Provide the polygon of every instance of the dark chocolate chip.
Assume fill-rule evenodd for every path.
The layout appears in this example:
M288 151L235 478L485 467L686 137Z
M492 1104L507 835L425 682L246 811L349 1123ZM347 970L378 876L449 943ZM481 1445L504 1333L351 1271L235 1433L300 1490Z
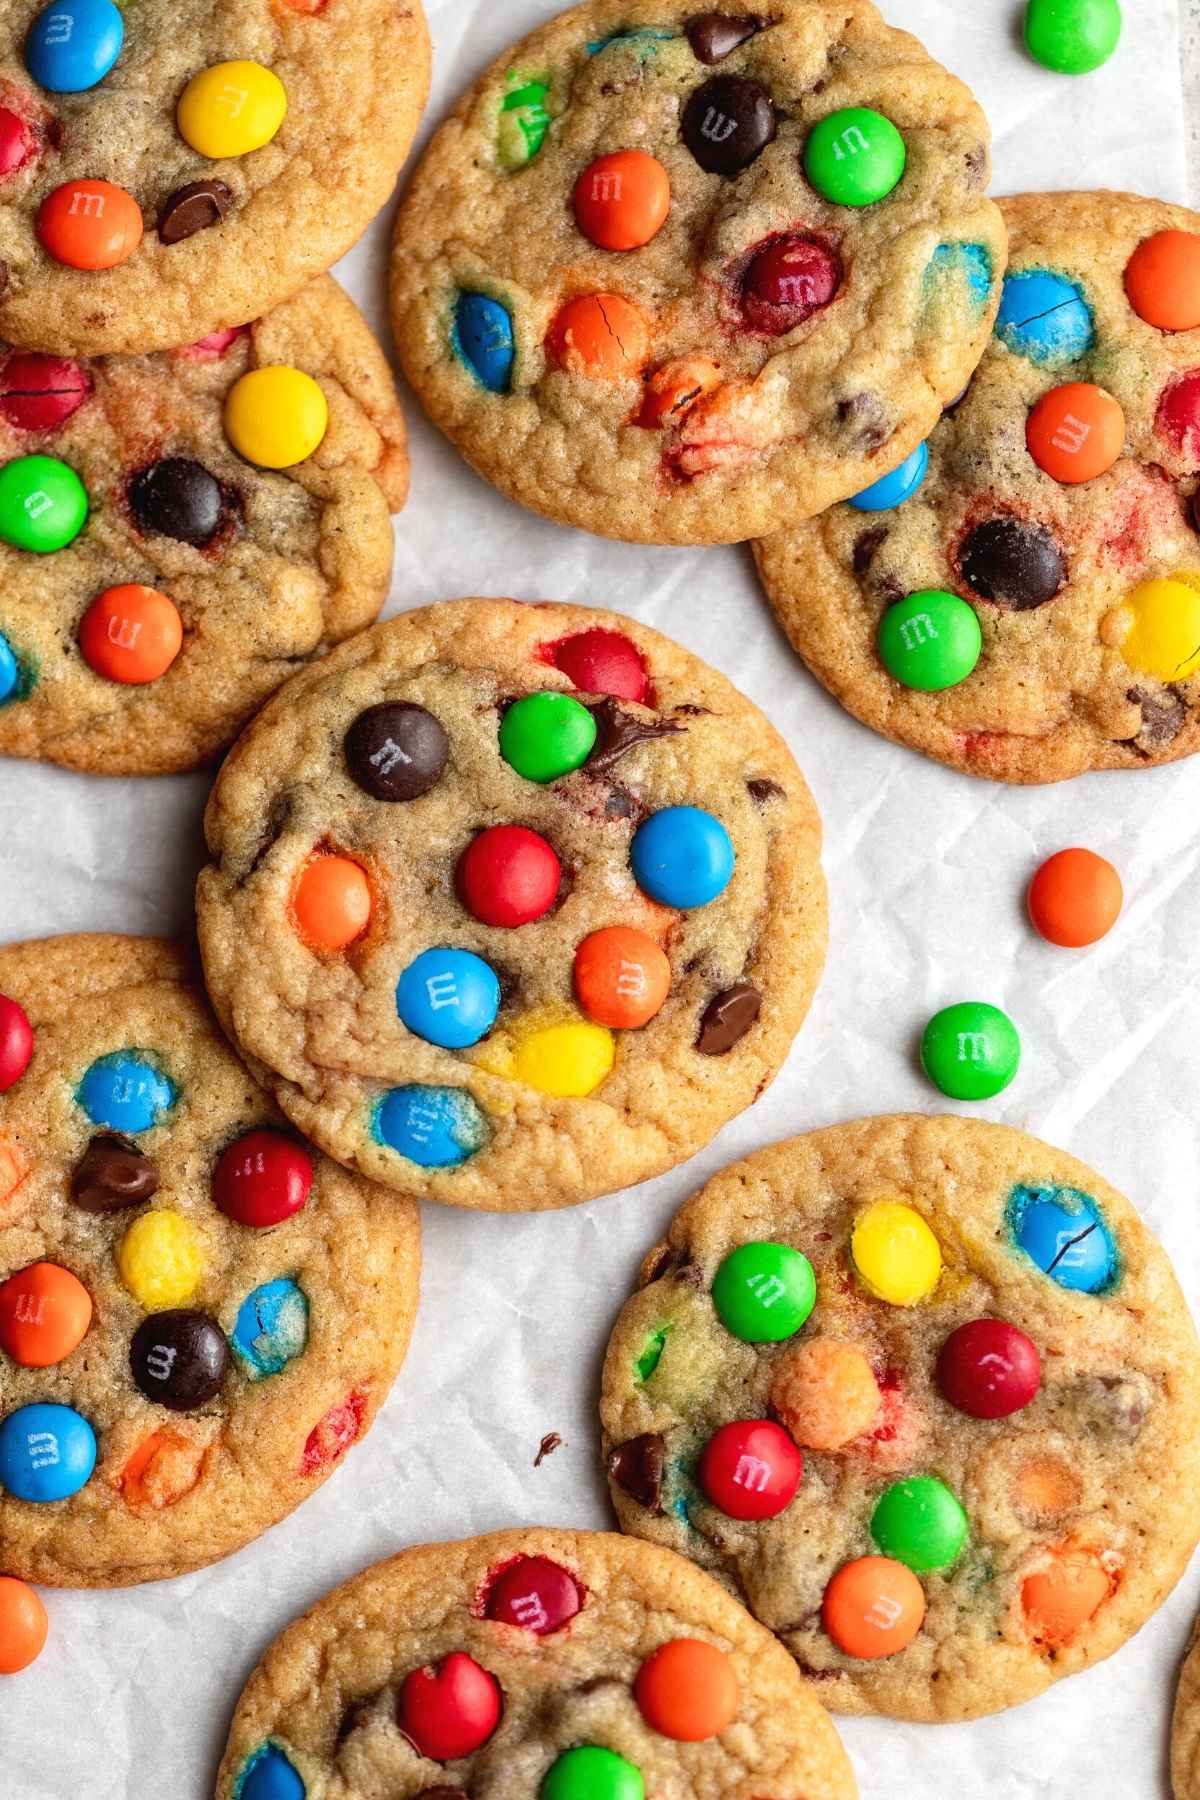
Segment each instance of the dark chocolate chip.
M696 1047L700 1054L711 1056L724 1056L747 1034L760 1015L763 995L752 984L742 982L715 996L707 1006L701 1018Z
M684 139L695 160L707 172L732 177L751 165L774 139L778 128L771 98L759 82L736 76L716 76L693 93L684 111L682 125Z
M128 1141L114 1134L101 1134L92 1139L72 1178L71 1197L75 1204L87 1213L100 1214L116 1212L139 1204L153 1196L160 1184L155 1164Z
M1055 598L1068 577L1066 558L1050 531L1038 523L1011 517L1000 517L985 522L972 531L961 552L962 575L971 588L985 599L1015 610L1031 610Z
M612 698L606 698L589 708L598 727L595 744L585 763L586 771L591 775L603 774L610 770L618 760L640 743L654 740L685 731L685 726L668 720L642 721L622 710Z
M698 60L709 66L719 63L763 28L762 20L755 17L733 17L717 12L707 12L686 21L685 31L694 54Z
M1149 750L1166 746L1176 738L1186 722L1187 708L1181 697L1169 688L1157 693L1135 687L1127 691L1127 698L1141 709L1142 725L1136 741L1139 747Z
M861 392L837 403L836 412L837 420L854 442L865 451L877 450L887 441L890 431L882 401L875 393Z
M608 1471L613 1482L651 1513L661 1512L662 1485L665 1466L665 1441L661 1434L644 1434L615 1447L609 1454L607 1460Z
M859 533L855 540L852 555L852 565L854 573L861 577L867 573L875 556L889 536L889 526L877 525Z
M1200 532L1200 488L1192 497L1189 509L1191 522L1195 531Z
M771 780L752 778L747 781L747 789L757 806L763 807L772 800L785 798L785 790L777 783Z
M203 179L184 186L175 191L163 202L158 215L158 233L161 243L172 245L220 222L225 216L233 201L232 190L222 181L215 179Z
M206 1313L188 1308L156 1312L144 1320L135 1333L130 1347L130 1365L134 1383L147 1398L174 1411L189 1411L207 1404L218 1394L231 1362L226 1337L216 1322Z
M222 523L223 501L221 485L214 476L197 461L183 457L170 457L152 464L134 477L129 490L130 503L138 528L146 534L160 534L199 547L206 545L216 533Z
M413 801L432 789L441 778L449 757L449 740L440 720L421 706L403 702L380 704L361 713L347 732L344 746L347 765L356 784L375 799L390 802Z

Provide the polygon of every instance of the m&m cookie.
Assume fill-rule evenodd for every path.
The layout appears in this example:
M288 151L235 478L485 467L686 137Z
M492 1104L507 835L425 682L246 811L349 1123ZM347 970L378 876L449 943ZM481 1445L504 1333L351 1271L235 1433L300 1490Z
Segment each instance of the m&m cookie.
M769 1794L777 1800L854 1800L857 1790L850 1765L824 1709L810 1697L786 1654L718 1582L667 1551L615 1535L531 1527L453 1543L420 1545L373 1566L326 1596L275 1640L240 1695L217 1782L216 1800L313 1800L324 1795L450 1796L517 1794L536 1800L646 1800L683 1793L705 1800Z
M172 1576L228 1556L292 1511L334 1471L371 1423L406 1352L417 1303L420 1225L411 1204L341 1170L294 1133L226 1046L200 995L198 970L184 952L160 940L86 935L0 948L0 992L27 1023L33 1055L0 1099L0 1538L6 1575L50 1585L109 1588Z
M543 1210L605 1194L675 1167L756 1099L779 1069L805 1016L823 961L827 923L818 816L800 771L772 726L726 679L656 632L607 611L505 600L463 600L411 612L368 631L289 683L251 725L220 773L205 819L211 862L201 873L196 904L208 989L231 1038L295 1124L340 1162L401 1192L488 1210Z
M967 89L932 60L913 37L887 27L869 0L782 0L753 16L736 0L708 9L696 0L589 0L543 26L506 53L462 100L421 160L398 219L392 266L392 318L404 367L430 415L484 477L530 509L607 536L641 542L709 544L760 536L867 487L916 450L976 366L994 319L1006 251L1006 229L986 193L991 163L988 124Z
M11 0L0 17L0 338L55 355L140 354L187 343L262 315L336 263L386 201L411 143L428 90L430 49L420 0L195 0L185 8L158 0L120 7L111 0Z
M386 361L358 311L330 278L323 277L255 323L167 354L70 359L0 346L0 753L50 760L90 772L152 774L193 768L214 759L287 674L375 619L387 591L394 549L389 511L403 505L409 476L404 425Z
M1052 781L1093 769L1141 769L1192 754L1200 739L1200 215L1159 202L1110 192L1024 196L1000 202L1012 235L1012 254L992 343L973 381L930 435L921 468L907 482L898 468L882 501L868 494L759 543L756 552L765 589L790 638L812 671L853 714L884 735L968 773L1022 784Z
M864 1120L783 1142L725 1170L687 1203L643 1266L641 1288L620 1314L605 1360L601 1409L612 1498L625 1531L682 1553L723 1579L788 1648L819 1699L834 1710L926 1721L964 1720L1012 1706L1113 1653L1150 1617L1181 1575L1200 1533L1200 1346L1168 1259L1127 1201L1084 1165L1019 1131L965 1119L896 1116Z

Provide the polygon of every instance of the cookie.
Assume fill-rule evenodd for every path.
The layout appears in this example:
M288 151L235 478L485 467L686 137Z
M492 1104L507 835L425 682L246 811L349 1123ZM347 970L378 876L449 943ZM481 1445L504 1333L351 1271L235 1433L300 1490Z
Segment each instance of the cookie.
M386 202L412 140L428 90L430 48L420 0L148 0L123 13L111 0L5 0L0 11L0 336L26 348L66 355L137 354L179 346L262 315L337 262Z
M422 1544L368 1569L327 1596L276 1640L240 1696L217 1784L217 1800L346 1800L353 1796L471 1796L474 1800L641 1800L645 1793L666 1800L853 1800L857 1790L848 1760L824 1711L809 1697L785 1653L715 1581L665 1550L609 1534L527 1527L449 1544Z
M324 276L259 321L176 352L77 361L0 348L0 754L42 758L94 773L152 774L190 769L216 758L270 694L299 666L374 620L388 591L394 547L389 511L403 505L409 480L404 425L385 358L355 306L330 278Z
M983 354L998 298L1007 234L985 191L991 162L988 123L967 89L864 0L779 0L752 19L734 2L709 11L690 0L590 0L540 28L497 61L437 134L418 167L398 219L392 269L393 327L408 376L430 415L484 477L517 501L557 520L630 541L707 545L759 536L859 491L924 438Z
M1167 1258L1127 1201L1084 1165L1018 1131L954 1116L867 1119L782 1142L724 1170L686 1204L643 1266L641 1289L621 1312L606 1355L601 1410L613 1501L624 1530L684 1553L725 1582L791 1651L816 1696L833 1710L922 1721L966 1720L1014 1705L1113 1653L1148 1619L1180 1577L1200 1533L1200 1363L1195 1330Z
M225 763L206 812L209 863L197 886L201 945L209 991L228 1033L295 1124L341 1163L401 1192L488 1211L540 1210L574 1203L650 1178L686 1159L761 1094L780 1067L807 1010L823 961L827 923L818 816L802 776L777 732L726 679L656 632L615 614L578 607L468 599L418 610L375 627L287 685L251 726Z
M963 400L950 409L917 456L869 495L759 543L756 554L766 591L792 643L818 678L857 717L885 736L967 773L1018 783L1050 782L1095 769L1136 769L1168 762L1200 748L1200 301L1200 216L1179 207L1124 194L1029 195L1001 202L1012 236L1012 256L994 340Z
M80 935L0 948L0 1536L6 1573L50 1585L108 1588L173 1576L230 1555L291 1512L332 1473L372 1421L404 1357L417 1304L420 1229L415 1208L344 1172L297 1139L227 1047L203 1002L195 966L185 950L159 940Z
M1200 1793L1200 1631L1194 1630L1180 1674L1173 1715L1171 1739L1171 1779L1174 1800L1196 1800Z

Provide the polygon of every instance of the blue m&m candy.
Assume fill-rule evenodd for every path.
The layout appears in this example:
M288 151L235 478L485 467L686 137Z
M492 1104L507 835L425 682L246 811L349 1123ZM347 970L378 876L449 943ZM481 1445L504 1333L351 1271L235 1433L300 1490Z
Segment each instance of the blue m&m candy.
M1010 275L1005 279L995 332L1010 349L1038 364L1077 360L1091 349L1095 340L1093 316L1079 285L1048 271L1033 270Z
M639 888L662 905L684 910L702 907L717 898L726 888L734 872L735 854L730 836L719 820L702 809L686 806L665 809L649 817L636 833L631 848L632 869Z
M454 1088L412 1084L385 1092L375 1107L373 1130L377 1141L424 1168L443 1168L461 1165L483 1147L490 1133L485 1115L468 1091Z
M1016 1243L1049 1278L1062 1288L1087 1293L1100 1293L1114 1286L1118 1271L1117 1246L1095 1200L1076 1190L1058 1188L1040 1189L1018 1187L1008 1203L1010 1224Z
M174 1106L178 1095L177 1087L150 1059L146 1053L137 1051L120 1051L101 1057L89 1067L77 1091L77 1100L93 1124L120 1132L134 1134L150 1130Z
M307 1298L292 1278L277 1278L258 1287L248 1296L239 1309L230 1342L240 1365L250 1381L258 1381L280 1372L291 1361L303 1353L307 1345L309 1309Z
M459 296L455 311L453 338L455 350L485 388L492 393L507 393L510 389L515 353L515 340L511 315L500 301L479 293L464 293Z
M66 1499L78 1492L92 1476L98 1454L94 1429L77 1411L59 1404L35 1403L19 1408L0 1422L0 1486L20 1500L37 1503L47 1503Z
M926 270L924 283L927 299L933 298L941 285L948 279L959 278L964 282L970 299L976 308L982 307L990 296L993 277L993 263L990 251L983 245L976 243L948 243L938 245Z
M304 1800L307 1791L305 1783L286 1754L279 1746L267 1743L256 1750L244 1766L235 1789L235 1800Z
M468 951L436 947L421 954L404 970L397 988L397 1008L401 1020L412 1033L428 1042L447 1049L463 1049L478 1042L493 1026L500 1006L500 985L494 972L484 960Z
M928 470L929 456L927 444L922 442L913 453L895 469L852 498L848 503L857 510L872 513L892 510L911 498L923 484Z
M110 72L120 52L124 35L123 16L112 0L57 0L38 14L29 30L25 50L26 65L34 80L46 90L58 93L78 93L94 87Z
M17 690L20 679L20 667L7 639L0 633L0 704L12 698Z

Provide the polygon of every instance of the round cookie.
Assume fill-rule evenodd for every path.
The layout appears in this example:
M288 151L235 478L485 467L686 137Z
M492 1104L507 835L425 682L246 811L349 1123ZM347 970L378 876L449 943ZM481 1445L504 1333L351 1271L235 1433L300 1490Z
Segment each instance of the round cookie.
M348 1174L297 1140L221 1039L198 990L198 972L183 950L159 940L83 935L0 948L0 1039L22 1050L14 1061L0 1054L0 1393L0 1534L7 1573L50 1585L106 1588L173 1576L228 1556L292 1511L324 1481L373 1420L404 1357L418 1300L419 1226L415 1208Z
M864 0L778 0L753 20L733 2L708 11L695 0L588 0L533 33L493 65L435 137L417 169L398 218L392 270L393 325L406 372L428 412L479 472L516 500L555 519L627 541L706 544L759 536L858 491L923 439L983 354L998 299L1007 239L997 208L984 196L991 164L988 124L968 90Z
M473 1800L626 1800L685 1794L701 1800L855 1800L857 1785L832 1725L779 1647L715 1581L668 1552L611 1534L530 1528L407 1550L367 1570L325 1597L274 1642L240 1696L217 1783L217 1800L342 1800L376 1792L398 1799L471 1794Z
M1173 1800L1197 1800L1200 1795L1200 1630L1194 1629L1180 1673L1173 1716L1171 1739L1171 1775Z
M301 664L373 621L386 597L394 552L390 511L403 505L409 480L404 425L385 358L356 308L330 277L322 277L256 323L175 352L74 361L0 347L0 753L42 758L94 773L152 774L190 769L215 758L274 689ZM314 408L320 442L305 437L305 407Z
M1155 767L1200 747L1200 501L1200 216L1177 206L1117 193L1030 195L1002 201L1013 250L994 339L970 387L928 439L928 472L873 500L870 512L846 504L755 546L764 586L792 642L814 673L853 714L882 734L970 774L1021 783L1053 781L1094 769Z
M1111 1654L1153 1614L1183 1571L1200 1531L1200 1363L1195 1330L1167 1258L1127 1201L1084 1165L1016 1130L957 1117L866 1119L783 1142L723 1171L687 1203L643 1266L641 1289L621 1312L606 1355L601 1408L612 1495L623 1529L684 1553L723 1580L788 1647L819 1700L836 1710L934 1722L969 1719L1016 1704Z
M262 315L338 261L385 203L411 143L428 90L430 48L420 0L148 0L122 14L110 0L2 0L0 10L0 336L28 348L69 355L146 352L174 347Z
M210 865L200 873L197 905L208 990L229 1034L295 1123L339 1161L399 1191L475 1208L518 1212L568 1205L650 1178L687 1158L760 1095L780 1067L805 1015L823 963L827 917L818 816L802 776L777 732L726 679L656 632L615 614L577 607L469 599L412 612L375 627L288 684L251 725L225 764L207 808Z

